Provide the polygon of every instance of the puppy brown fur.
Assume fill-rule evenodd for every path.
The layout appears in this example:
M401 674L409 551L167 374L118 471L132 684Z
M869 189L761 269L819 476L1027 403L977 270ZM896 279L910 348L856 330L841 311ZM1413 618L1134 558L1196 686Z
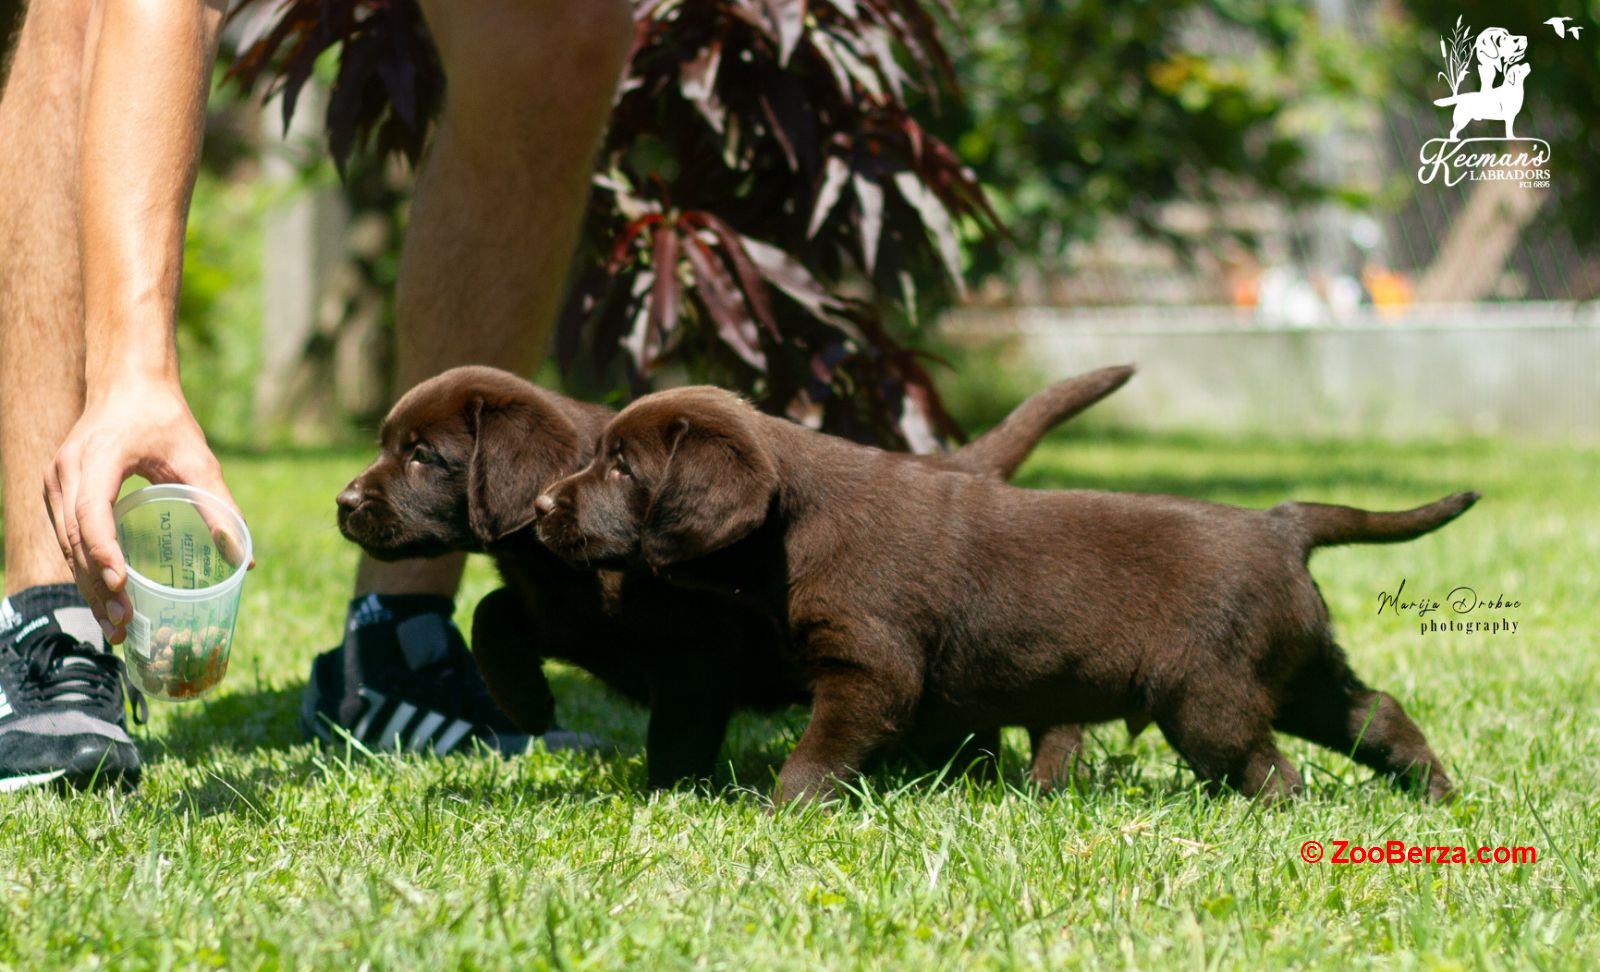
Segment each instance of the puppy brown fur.
M773 420L726 392L700 386L646 396L611 421L589 468L554 485L540 501L539 535L551 550L581 561L645 565L675 584L715 591L765 610L783 627L813 699L811 721L779 775L782 800L826 795L888 743L932 745L1013 723L1031 727L1046 753L1076 744L1050 727L1150 715L1200 778L1274 800L1301 789L1301 777L1275 746L1274 729L1302 736L1446 798L1452 789L1443 767L1397 701L1358 680L1329 630L1328 611L1306 566L1311 550L1325 544L1407 540L1438 528L1478 498L1467 492L1403 514L1294 503L1257 511L1169 496L1021 490L986 478L955 474Z
M593 569L593 565L568 563L545 551L529 528L539 490L589 463L598 434L615 413L561 396L494 369L473 367L450 370L405 394L383 425L380 455L339 496L339 524L346 536L380 559L430 556L456 550L492 553L507 585L483 599L475 612L472 637L475 657L497 702L523 730L538 734L549 726L552 702L540 668L541 656L558 658L587 670L627 698L651 708L647 755L649 781L657 786L710 775L729 715L739 708L774 708L806 699L806 683L785 659L778 630L764 614L735 608L707 595L686 594L643 572ZM1108 368L1056 384L1025 402L998 427L954 455L909 459L918 464L1008 477L1048 429L1121 387L1133 369ZM939 748L919 748L917 754L936 764L957 756L960 739ZM999 736L992 732L974 741L976 750L996 752Z

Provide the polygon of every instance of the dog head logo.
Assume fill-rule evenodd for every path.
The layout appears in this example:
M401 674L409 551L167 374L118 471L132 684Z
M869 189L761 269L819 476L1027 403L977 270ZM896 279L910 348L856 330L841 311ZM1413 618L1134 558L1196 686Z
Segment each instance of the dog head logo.
M1440 178L1447 187L1465 181L1514 181L1526 187L1548 187L1550 148L1545 140L1516 134L1516 122L1524 107L1527 83L1533 69L1525 60L1530 39L1498 26L1476 31L1458 17L1453 31L1439 42L1444 68L1436 75L1449 86L1449 95L1435 99L1433 105L1449 109L1447 136L1428 140L1421 149L1418 179L1426 185Z
M1503 28L1493 27L1480 31L1474 43L1481 92L1491 89L1497 73L1509 78L1509 69L1521 61L1527 49L1528 39L1526 35L1515 35Z

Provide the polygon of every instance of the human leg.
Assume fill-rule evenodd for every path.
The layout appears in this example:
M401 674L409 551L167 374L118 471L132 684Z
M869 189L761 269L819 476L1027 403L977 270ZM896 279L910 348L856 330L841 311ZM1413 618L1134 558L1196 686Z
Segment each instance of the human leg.
M3 467L6 590L8 594L38 585L73 582L72 570L62 555L43 501L44 470L82 410L84 395L84 335L76 193L78 119L82 65L90 3L42 0L29 5L0 100L0 463Z
M126 732L120 663L102 648L100 630L73 583L73 573L59 546L43 501L44 470L82 410L84 397L84 342L76 180L80 98L91 5L86 0L36 0L28 8L0 97L0 463L2 467L6 600L0 604L0 791L61 779L80 785L138 779L138 753Z
M544 357L588 195L593 158L611 107L631 34L631 5L624 0L423 0L424 13L440 54L448 86L443 111L418 177L396 293L397 388L404 390L446 369L465 364L486 364L529 375ZM363 705L350 703L363 686L387 697L410 697L411 672L451 662L464 698L477 698L482 682L461 672L464 642L447 616L465 563L462 554L442 558L386 563L363 557L343 647L318 659L308 690L306 716L315 727L331 720L381 733ZM443 639L413 646L389 626L411 609L387 604L398 597L444 614ZM363 658L393 658L382 672L360 662ZM483 735L505 740L505 728L485 724ZM428 725L418 704L410 728ZM403 654L385 646L398 637ZM345 697L336 707L329 697L333 692Z
M542 360L553 326L586 200L593 158L612 103L631 32L631 7L623 0L427 0L422 4L447 76L447 94L433 142L419 173L396 293L397 388L402 391L450 367L485 363L526 376ZM387 564L364 557L355 593L454 595L465 559L459 556Z

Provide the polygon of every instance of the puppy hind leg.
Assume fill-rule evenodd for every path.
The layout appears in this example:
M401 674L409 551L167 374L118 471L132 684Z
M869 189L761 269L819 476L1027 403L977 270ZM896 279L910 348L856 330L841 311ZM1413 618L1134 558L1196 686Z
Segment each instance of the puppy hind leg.
M1068 784L1084 770L1082 761L1083 735L1081 726L1074 724L1060 724L1046 727L1028 727L1032 752L1029 771L1030 779L1042 792L1049 792Z
M1198 691L1156 716L1156 721L1168 741L1214 794L1225 785L1269 805L1297 796L1304 787L1299 771L1277 749L1270 726L1260 714L1263 707L1253 698L1229 705Z
M1398 785L1419 792L1435 802L1446 802L1453 798L1454 788L1443 766L1426 741L1425 736L1392 696L1365 686L1340 658L1327 661L1297 678L1275 724L1279 729L1339 752L1387 776Z
M647 785L652 789L665 789L686 783L709 784L714 773L717 757L723 743L731 713L724 700L703 698L684 692L669 689L658 693L652 702L646 741Z

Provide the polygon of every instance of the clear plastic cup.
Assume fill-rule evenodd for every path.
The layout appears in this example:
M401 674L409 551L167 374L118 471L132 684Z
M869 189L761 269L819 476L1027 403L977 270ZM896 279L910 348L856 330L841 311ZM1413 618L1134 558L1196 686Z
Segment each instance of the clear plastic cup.
M113 508L119 543L128 567L127 590L134 610L123 649L134 684L149 696L168 701L192 700L214 689L226 674L242 586L252 555L252 539L243 519L217 497L189 485L167 484L145 487L120 499Z

